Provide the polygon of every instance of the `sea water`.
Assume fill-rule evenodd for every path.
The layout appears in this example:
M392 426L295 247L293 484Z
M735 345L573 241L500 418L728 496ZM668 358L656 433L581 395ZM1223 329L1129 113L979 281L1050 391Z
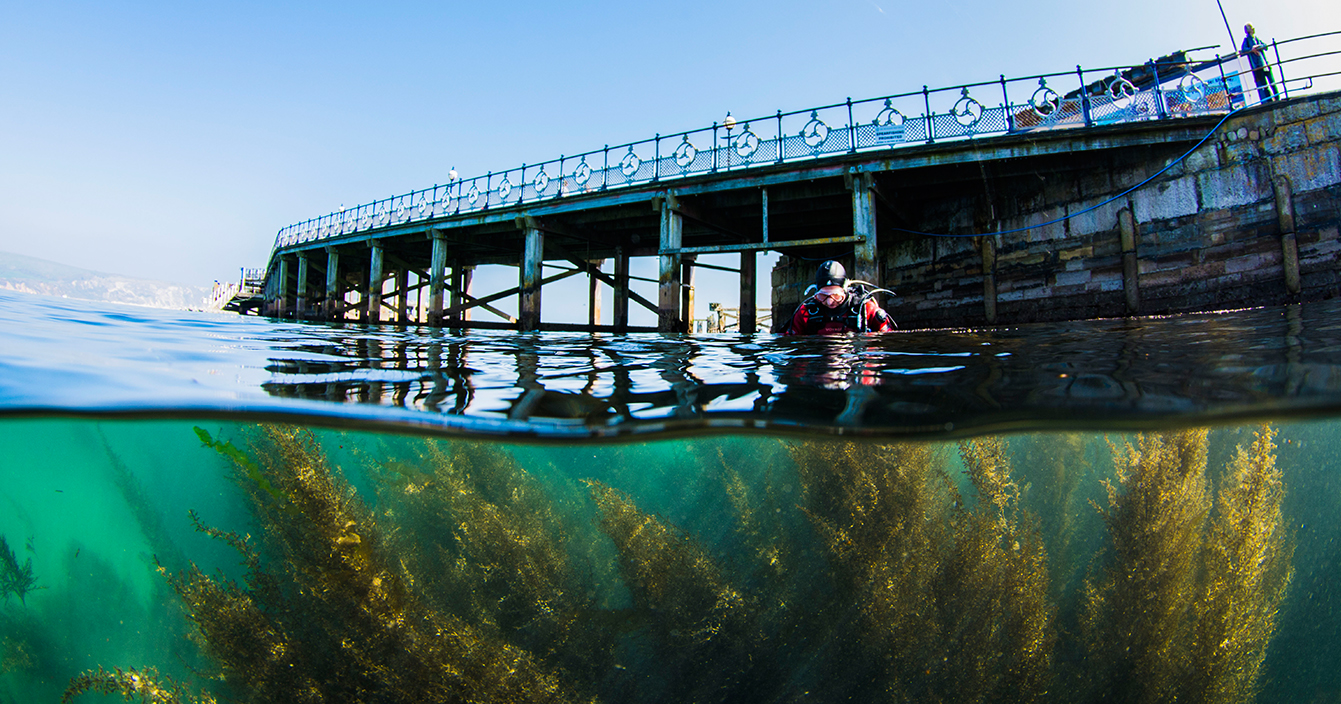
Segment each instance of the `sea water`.
M857 701L1335 700L1341 693L1340 510L1341 306L1328 302L1197 315L832 338L467 333L406 327L314 324L105 305L0 292L0 702L70 701Z

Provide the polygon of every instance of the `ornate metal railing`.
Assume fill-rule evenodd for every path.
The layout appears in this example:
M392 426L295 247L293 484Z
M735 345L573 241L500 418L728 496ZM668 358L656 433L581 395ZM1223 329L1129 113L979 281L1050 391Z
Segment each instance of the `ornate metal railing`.
M1139 66L1076 70L931 89L828 105L744 120L726 119L709 127L665 135L475 177L453 178L445 184L341 210L280 229L275 244L277 249L331 237L426 220L706 174L816 159L843 153L867 152L995 135L1217 114L1258 102L1250 71L1239 71L1236 53L1197 61L1190 54L1215 47L1176 52ZM1323 71L1286 78L1300 62L1339 55L1341 50L1304 54L1281 60L1280 47L1302 41L1338 37L1339 31L1271 43L1269 58L1281 97L1313 87L1313 79L1341 74Z

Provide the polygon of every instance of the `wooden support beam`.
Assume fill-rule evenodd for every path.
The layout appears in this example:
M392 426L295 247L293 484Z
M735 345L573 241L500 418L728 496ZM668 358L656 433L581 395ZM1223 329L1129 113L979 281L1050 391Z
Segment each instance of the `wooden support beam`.
M327 256L325 302L324 316L330 320L336 320L342 318L344 313L343 306L343 295L340 287L339 274L339 250L334 247L326 247Z
M480 300L469 294L462 293L461 298L468 304L473 304L497 316L502 318L512 324L516 324L519 320L510 314Z
M1140 308L1139 291L1139 279L1138 258L1136 248L1137 238L1136 227L1131 207L1121 209L1118 213L1118 218L1121 250L1123 254L1123 274L1126 311L1130 316L1138 313Z
M525 241L520 264L519 281L519 322L521 331L532 331L538 329L541 318L542 284L542 268L544 256L544 233L539 229L528 225L524 227Z
M1283 272L1287 292L1293 296L1301 292L1301 284L1297 241L1295 229L1295 212L1291 184L1287 175L1278 175L1273 180L1275 203L1278 219L1278 225L1281 238Z
M465 311L475 307L481 307L486 304L520 293L520 286L479 298L470 297L470 302L452 306L445 311L444 315L451 315ZM537 283L541 286L559 281L581 273L581 270L569 270L553 276L544 278ZM463 297L469 295L462 292Z
M286 317L289 312L288 282L290 266L289 265L289 257L285 256L281 256L279 260L278 285L278 294L274 313L276 317Z
M984 310L986 322L993 325L996 321L997 291L995 276L996 250L995 236L989 235L978 238L982 259Z
M442 313L454 323L458 323L471 320L470 306L463 306L464 298L469 295L472 289L474 267L463 265L459 260L453 267L450 308ZM456 311L451 313L447 311Z
M440 230L433 230L430 270L430 297L427 324L438 327L443 321L444 292L446 281L446 266L447 248L445 238Z
M589 309L588 321L590 325L595 326L601 324L602 314L602 299L599 278L589 272L589 299L588 311ZM593 268L598 271L604 263L604 259L597 259L590 262Z
M769 199L767 187L761 187L761 205L762 241L765 243L769 242Z
M369 271L365 295L364 322L374 324L379 323L381 318L381 309L384 278L384 246L379 242L374 242L370 249Z
M681 256L678 251L682 244L683 218L677 210L677 199L672 192L668 191L664 202L660 203L661 209L659 250L661 251L659 267L658 329L663 332L673 332L682 330L684 326L680 313L681 292L680 287L680 262Z
M308 283L309 271L308 252L304 251L298 254L298 265L297 280L296 303L295 309L297 318L304 319L308 317L307 313L308 299Z
M681 294L681 305L682 317L687 329L692 331L692 326L695 315L695 278L694 263L697 255L690 254L682 257Z
M614 266L615 274L612 284L614 291L614 307L612 324L616 331L622 332L627 330L629 317L629 301L631 294L629 287L629 271L630 257L622 247L617 247Z
M854 243L854 269L851 278L880 286L876 232L876 212L873 191L873 176L869 173L850 174L850 186L852 193L853 236L863 238L860 242Z
M757 325L756 280L756 252L740 252L740 290L739 313L739 332L744 335L755 334Z
M409 323L409 306L408 297L409 293L408 276L409 272L407 268L401 267L396 272L395 280L396 300L396 322L403 325Z

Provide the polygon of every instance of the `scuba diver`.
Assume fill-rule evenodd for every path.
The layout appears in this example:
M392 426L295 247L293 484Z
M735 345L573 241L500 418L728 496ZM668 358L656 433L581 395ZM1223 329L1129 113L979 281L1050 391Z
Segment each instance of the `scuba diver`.
M889 332L895 328L894 320L874 301L875 294L881 292L893 294L892 291L875 287L869 282L848 280L843 266L838 261L828 260L819 266L814 284L807 289L807 299L798 307L783 335L835 334L850 332Z

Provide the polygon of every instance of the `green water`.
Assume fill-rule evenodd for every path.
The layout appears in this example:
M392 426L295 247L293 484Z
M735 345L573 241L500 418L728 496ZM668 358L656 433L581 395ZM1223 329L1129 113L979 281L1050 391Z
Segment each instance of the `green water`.
M320 451L297 462L331 477L343 524L300 500L285 463L256 425L190 420L9 419L0 424L0 533L34 580L22 597L10 590L0 608L0 702L58 701L73 679L89 671L151 667L193 696L248 701L397 701L412 691L479 700L719 701L874 700L1090 701L1108 697L1223 701L1260 691L1259 701L1333 701L1340 697L1341 567L1338 425L1330 420L1278 423L1272 454L1282 490L1281 515L1269 531L1288 552L1288 583L1265 638L1244 652L1267 652L1258 676L1227 694L1198 690L1176 671L1143 672L1139 663L1164 661L1195 670L1197 629L1211 620L1195 603L1237 447L1250 448L1259 426L1216 427L1207 435L1203 502L1168 493L1164 502L1190 505L1189 538L1163 561L1122 561L1105 479L1119 502L1139 487L1117 482L1112 449L1135 436L1037 433L1005 436L1009 470L997 505L981 499L956 442L876 445L842 440L723 436L624 444L512 445L313 428ZM209 628L211 615L169 583L192 563L217 586L229 580L282 632L294 671L262 681L262 667L227 655L239 645ZM1095 609L1085 590L1115 576L1156 585L1183 560L1182 597ZM278 591L264 595L230 545L195 529L192 510L203 525L247 537ZM243 450L274 490L198 438L196 427ZM1160 657L1112 656L1113 632L1160 629L1155 639L1127 641ZM447 623L474 637L419 642L407 634ZM351 570L345 576L313 573L333 560ZM1171 536L1174 518L1158 516L1152 524ZM375 572L370 592L350 587ZM466 661L485 674L456 673ZM369 656L395 653L375 667Z

